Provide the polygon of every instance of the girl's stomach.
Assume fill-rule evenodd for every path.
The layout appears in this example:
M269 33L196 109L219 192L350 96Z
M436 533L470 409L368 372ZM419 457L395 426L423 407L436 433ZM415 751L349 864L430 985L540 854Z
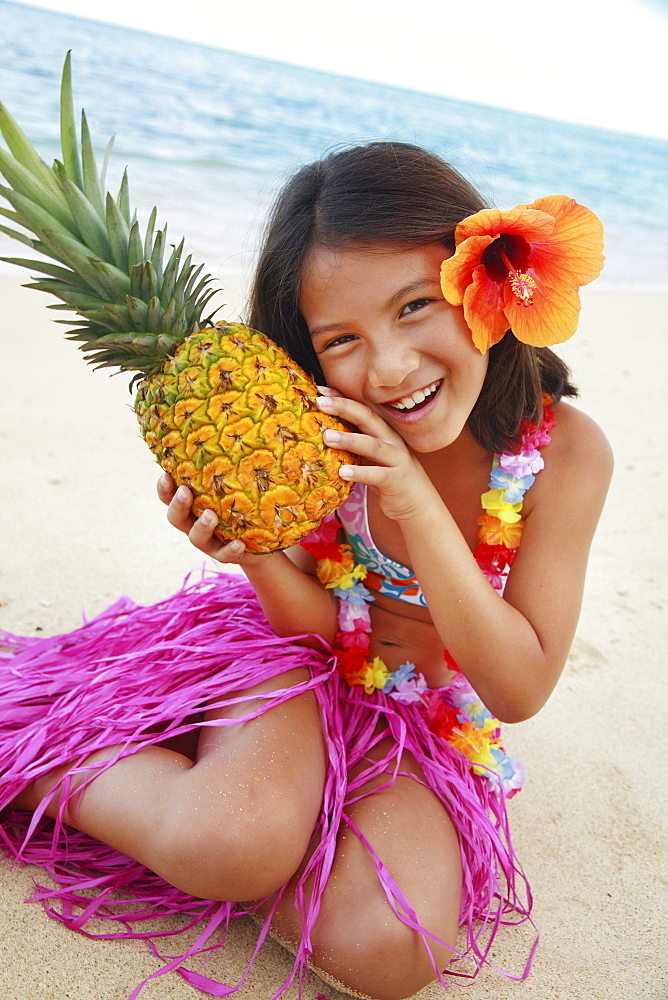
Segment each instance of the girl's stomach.
M424 610L411 607L412 615L399 614L385 606L386 602L381 603L374 601L369 607L371 620L370 657L379 656L392 671L407 661L414 663L417 672L424 675L428 688L444 687L454 674L446 665L443 654L443 643L432 623L414 614ZM391 600L391 605L399 605L397 601Z

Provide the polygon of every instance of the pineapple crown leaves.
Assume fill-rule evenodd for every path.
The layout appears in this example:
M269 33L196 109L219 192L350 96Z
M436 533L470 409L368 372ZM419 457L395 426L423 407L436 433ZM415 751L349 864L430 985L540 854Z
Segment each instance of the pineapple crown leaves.
M0 172L8 183L0 187L0 193L12 208L0 207L0 215L29 233L0 224L0 230L48 259L0 258L44 275L27 286L55 295L61 302L50 305L55 310L74 310L81 319L75 330L71 319L58 321L71 328L67 336L78 343L88 361L98 367L113 367L139 373L135 378L154 373L187 335L200 328L204 309L215 292L210 289L211 278L187 256L182 262L183 242L168 251L166 227L156 231L156 208L152 212L143 238L138 222L131 216L127 172L123 176L117 198L105 191L105 178L113 140L107 145L102 168L98 171L86 117L82 111L81 140L77 136L72 97L70 55L68 51L62 74L60 120L62 159L49 168L0 101L0 129L9 150L0 149Z

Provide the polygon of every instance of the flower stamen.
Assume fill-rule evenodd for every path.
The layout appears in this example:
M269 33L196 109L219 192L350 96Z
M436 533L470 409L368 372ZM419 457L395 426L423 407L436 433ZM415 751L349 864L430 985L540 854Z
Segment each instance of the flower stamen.
M499 252L499 256L506 266L509 272L508 276L511 289L513 293L523 306L527 307L533 305L533 295L536 288L536 283L532 277L525 273L517 270L510 262L504 250L500 247Z

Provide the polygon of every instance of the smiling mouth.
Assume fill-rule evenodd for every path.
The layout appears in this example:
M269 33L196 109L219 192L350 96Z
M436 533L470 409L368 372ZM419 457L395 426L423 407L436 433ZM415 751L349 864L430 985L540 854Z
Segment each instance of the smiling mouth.
M414 392L393 402L382 404L391 409L397 410L401 412L415 411L425 406L439 389L443 380L438 380L423 389Z

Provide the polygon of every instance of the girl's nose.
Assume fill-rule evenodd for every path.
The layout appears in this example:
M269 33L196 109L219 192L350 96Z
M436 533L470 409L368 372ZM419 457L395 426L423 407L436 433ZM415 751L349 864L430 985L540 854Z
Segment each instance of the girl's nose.
M391 387L399 385L408 375L419 367L420 361L418 353L404 341L388 338L373 352L368 372L368 381L374 388Z

